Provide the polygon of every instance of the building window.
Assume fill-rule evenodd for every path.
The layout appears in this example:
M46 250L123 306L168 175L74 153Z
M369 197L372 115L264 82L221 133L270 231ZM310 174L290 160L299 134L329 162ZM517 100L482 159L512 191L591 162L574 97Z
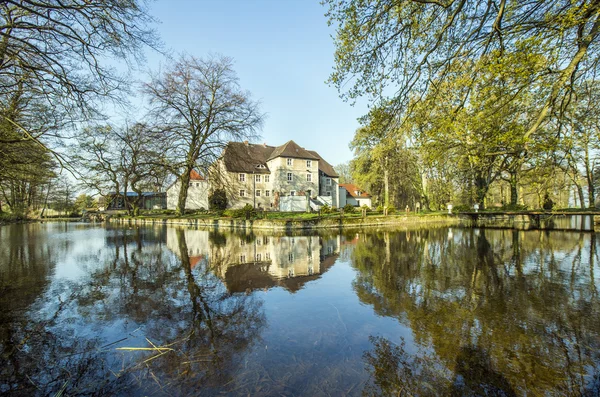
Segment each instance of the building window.
M265 190L265 196L268 197L270 196L270 190Z
M307 168L311 168L312 166L312 162L311 160L307 160L306 163Z
M326 184L327 186L331 186L331 178L327 178L326 180Z
M293 178L292 173L287 173L287 181L290 182L294 179Z
M239 175L239 181L241 182L245 182L245 174L241 173Z
M264 181L265 183L269 183L270 181L270 177L269 175L265 175L264 177Z
M245 263L246 261L246 256L244 255L240 255L240 263Z
M294 258L293 253L289 253L288 258L290 262L293 262Z
M240 197L245 197L246 194L244 193L246 193L244 189L241 189L239 192Z
M261 175L255 175L255 182L256 182L260 183L261 181Z
M292 166L293 164L293 159L289 158L287 158L287 166Z
M270 253L265 253L265 260L269 260L271 259L270 257Z
M327 191L326 194L326 196L331 196L331 192L329 191Z
M260 197L261 195L261 190L256 190L255 195L257 196L255 197Z
M256 256L256 261L261 261L262 257L260 253L257 253Z
M292 190L291 192L290 190L290 196L295 196L295 194L296 192Z
M311 173L307 173L306 177L306 181L308 182L312 182L312 175Z

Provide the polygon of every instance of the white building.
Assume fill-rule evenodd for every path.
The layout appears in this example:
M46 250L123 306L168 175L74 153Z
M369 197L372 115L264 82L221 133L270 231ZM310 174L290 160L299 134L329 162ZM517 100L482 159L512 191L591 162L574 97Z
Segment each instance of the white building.
M372 207L371 196L366 192L362 190L357 186L353 184L339 184L340 207L344 207L345 205L349 204L356 207L361 207L365 205L370 208Z
M190 179L186 204L186 209L209 209L208 198L210 187L208 182L199 173L194 170L193 169L190 175ZM167 209L177 209L178 201L180 190L180 182L178 178L172 185L167 188Z

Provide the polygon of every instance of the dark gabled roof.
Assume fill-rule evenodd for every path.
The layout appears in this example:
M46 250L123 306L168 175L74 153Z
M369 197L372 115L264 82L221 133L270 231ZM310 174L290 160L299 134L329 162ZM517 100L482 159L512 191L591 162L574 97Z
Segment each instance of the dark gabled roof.
M270 172L267 164L267 160L275 148L264 144L254 144L242 142L228 142L222 156L227 171L231 172L254 173L260 174ZM265 166L260 168L257 166Z
M323 172L324 174L329 176L332 177L339 177L339 176L333 167L328 163L315 151L309 151L311 150L307 151L312 154L318 158L319 162L319 170Z
M340 184L339 187L341 187L345 188L348 194L349 195L355 198L370 198L371 196L357 186L353 184ZM357 191L362 192L360 193L362 194L358 195L354 192Z
M294 141L291 140L286 143L282 145L275 148L270 155L267 160L273 159L277 157L297 158L301 159L318 160L320 159L315 156L308 151L296 144Z

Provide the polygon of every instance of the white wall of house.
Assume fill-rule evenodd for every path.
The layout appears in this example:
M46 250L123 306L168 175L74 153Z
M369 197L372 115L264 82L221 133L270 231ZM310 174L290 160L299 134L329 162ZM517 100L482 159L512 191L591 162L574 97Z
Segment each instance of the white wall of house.
M372 207L372 205L371 198L360 198L356 199L357 202L359 207L361 207L365 205L370 208Z
M199 209L208 209L209 207L208 201L209 189L209 183L205 181L192 180L188 189L188 194L186 202L186 209L190 209L194 210ZM180 189L180 181L177 181L167 189L167 209L176 209L177 207Z
M280 196L288 196L292 195L299 196L304 196L306 192L310 192L310 197L316 197L319 193L319 185L318 164L318 160L311 160L294 158L278 157L271 160L267 163L270 170L273 186L273 190L280 193ZM291 165L288 165L288 159L291 160ZM291 173L291 180L287 177Z
M304 212L307 210L308 200L305 196L281 196L279 204L279 210L286 212Z

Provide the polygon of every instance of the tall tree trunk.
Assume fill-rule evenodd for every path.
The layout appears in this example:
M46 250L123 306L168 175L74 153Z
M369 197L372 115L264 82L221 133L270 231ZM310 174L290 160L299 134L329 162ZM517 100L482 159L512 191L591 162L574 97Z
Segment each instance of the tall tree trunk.
M182 174L180 178L180 185L178 201L177 209L176 211L178 215L183 215L185 212L186 203L187 199L189 185L191 169L186 169Z
M479 205L481 210L485 209L485 197L487 193L489 186L488 186L486 178L481 175L482 174L477 174L475 178L476 197L476 201Z
M40 213L40 218L43 218L48 202L49 195L51 187L51 183L48 183L47 189L44 201L42 208L41 215Z
M589 150L589 146L586 142L585 149L585 168L586 178L588 189L588 208L595 208L595 195L594 176L594 172L593 168L590 164Z
M384 206L385 208L389 207L390 204L389 199L389 182L388 163L388 159L386 155L385 159L384 168Z
M580 203L580 207L581 209L585 209L585 201L584 194L582 186L578 183L576 183L577 195L578 193Z
M428 185L428 180L427 176L425 172L422 172L421 177L421 184L422 190L421 201L421 208L423 209L430 210L429 204Z
M518 189L518 173L511 170L510 174L510 178L509 182L510 186L510 205L515 207L518 203Z

